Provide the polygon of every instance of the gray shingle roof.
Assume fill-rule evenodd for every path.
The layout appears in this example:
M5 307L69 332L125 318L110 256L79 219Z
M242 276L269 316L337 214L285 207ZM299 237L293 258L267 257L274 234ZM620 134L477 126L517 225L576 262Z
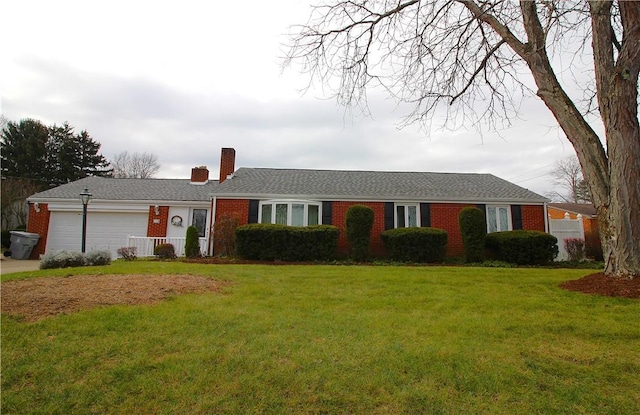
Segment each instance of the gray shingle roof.
M540 203L549 201L545 197L490 174L403 172L351 171L249 168L240 168L228 179L219 185L215 193L219 196L245 196L255 198L298 197L334 200L409 201L496 202L519 202Z
M32 195L29 200L34 202L40 200L59 199L63 200L72 199L77 200L79 194L86 186L92 194L93 199L124 201L209 201L212 193L218 186L218 181L211 181L203 185L191 185L189 179L135 179L92 177L89 177Z
M128 179L89 177L32 195L28 200L32 202L54 200L77 200L80 193L86 186L96 200L132 201L209 201L212 195L223 197L269 198L295 198L333 200L406 201L443 201L480 203L484 202L535 203L547 202L547 198L490 174L356 171L251 168L241 168L221 184L216 181L210 181L204 185L191 185L189 179Z

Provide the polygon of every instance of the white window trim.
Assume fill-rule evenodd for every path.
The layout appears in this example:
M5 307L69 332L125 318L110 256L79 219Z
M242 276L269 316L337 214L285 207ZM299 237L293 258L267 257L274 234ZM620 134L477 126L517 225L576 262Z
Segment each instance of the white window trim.
M271 218L271 223L275 225L276 215L276 205L281 204L287 204L287 226L292 226L293 211L292 206L299 204L304 205L303 224L302 226L308 226L308 207L311 205L318 207L318 225L322 224L322 202L306 200L267 200L259 202L258 213L258 223L262 223L262 210L264 205L272 205Z
M402 202L404 203L394 203L394 227L398 229L398 220L397 209L399 206L403 206L405 211L405 221L408 217L408 206L416 206L416 221L417 227L421 227L421 219L420 202L406 202L408 203Z
M495 232L509 231L513 229L512 217L511 212L511 205L486 205L486 213L487 233L490 233L489 220L489 209L496 209L496 226L497 230ZM498 229L499 225L498 209L505 208L507 212L507 223L508 229Z

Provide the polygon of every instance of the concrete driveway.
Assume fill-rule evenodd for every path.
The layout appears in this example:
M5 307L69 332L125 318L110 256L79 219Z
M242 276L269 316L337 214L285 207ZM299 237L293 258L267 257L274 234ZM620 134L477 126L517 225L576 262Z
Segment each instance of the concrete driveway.
M2 257L0 261L0 274L6 274L25 271L32 271L39 270L40 260L18 260L10 258Z

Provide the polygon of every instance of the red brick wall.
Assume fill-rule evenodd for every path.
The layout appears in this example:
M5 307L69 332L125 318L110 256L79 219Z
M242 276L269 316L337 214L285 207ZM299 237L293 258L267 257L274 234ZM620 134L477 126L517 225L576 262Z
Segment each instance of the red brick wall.
M215 222L220 225L224 222L221 219L226 216L235 219L238 226L244 225L248 223L249 200L244 200L218 199L216 203ZM214 254L223 252L223 243L230 242L228 238L234 238L231 234L230 228L223 226L219 231L223 233L220 236L215 234L215 225L214 223L213 244Z
M384 256L386 252L380 236L384 229L384 202L355 202L335 201L332 205L332 223L339 228L340 232L338 243L338 253L342 256L348 255L349 249L345 227L346 213L349 207L357 204L368 206L374 210L374 222L371 235L371 253L375 256ZM430 215L431 221L431 227L443 229L448 232L448 241L447 256L461 256L465 253L458 223L458 215L464 207L476 205L460 203L432 203ZM226 214L237 218L239 225L245 225L248 221L249 200L218 199L216 210L216 219ZM544 231L544 210L542 206L536 206L522 205L523 229Z
M159 206L159 213L157 216L155 213L155 206L150 206L148 214L148 224L147 237L166 237L167 235L169 208L168 206ZM154 220L159 220L159 223L154 223Z
M45 252L50 218L50 212L48 209L48 204L40 203L39 208L40 212L36 212L33 204L29 204L29 217L27 227L27 232L35 233L40 235L40 238L37 244L33 249L29 259L39 259L39 256Z
M228 215L234 217L238 220L238 226L244 225L248 223L249 204L249 200L245 199L244 200L228 199L217 199L216 204L216 210L215 214L217 219L224 215Z
M522 210L522 214L523 230L535 230L544 232L545 230L544 210L543 206L527 205L522 205L521 212Z
M209 170L205 167L196 167L191 169L191 182L194 183L204 183L208 181L209 177Z
M458 221L458 217L461 210L468 206L476 206L472 204L446 203L431 203L431 227L443 229L448 233L447 256L460 256L464 255L464 249Z
M231 174L235 171L235 149L231 148L222 148L221 152L221 156L219 176L219 183L221 183Z
M380 235L384 230L384 202L333 202L332 207L332 219L333 225L338 227L340 231L340 235L338 241L338 252L340 256L348 255L349 251L349 245L346 234L346 213L350 206L357 205L363 205L372 208L374 212L374 222L371 233L371 254L374 256L381 256L385 255L385 249L381 239Z

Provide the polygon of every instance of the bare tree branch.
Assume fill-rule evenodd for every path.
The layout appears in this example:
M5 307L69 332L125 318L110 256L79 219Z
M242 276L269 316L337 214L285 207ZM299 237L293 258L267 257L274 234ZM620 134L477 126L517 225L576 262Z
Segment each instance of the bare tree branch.
M130 154L126 151L115 155L112 162L113 170L113 177L120 178L151 178L159 171L160 167L157 156L153 154L144 152Z
M399 103L412 107L403 122L430 125L435 114L444 119L443 126L452 128L485 120L493 127L508 124L518 113L521 100L527 96L538 96L549 109L575 150L599 214L609 274L622 275L640 274L640 185L629 177L640 177L640 123L638 119L638 81L640 66L640 1L522 0L517 3L510 0L334 0L331 4L314 8L308 24L297 27L283 64L298 66L310 79L309 87L318 83L344 106L362 108L367 113L367 91L379 86ZM589 116L595 111L594 96L605 135L599 138ZM567 80L579 91L580 106L570 95ZM580 73L572 63L585 64L592 60ZM563 67L568 52L570 63Z

